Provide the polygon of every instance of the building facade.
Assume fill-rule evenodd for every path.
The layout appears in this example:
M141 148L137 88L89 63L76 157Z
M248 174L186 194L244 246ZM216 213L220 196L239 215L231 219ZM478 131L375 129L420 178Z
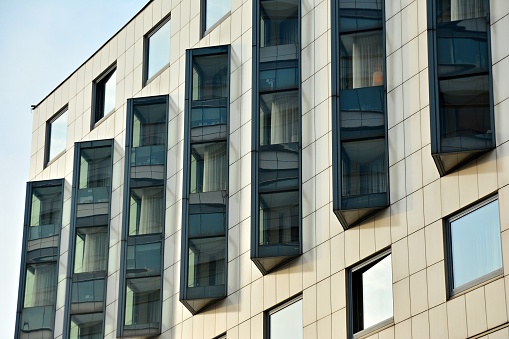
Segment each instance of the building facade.
M34 108L30 173L27 192L15 338L245 338L373 338L509 338L509 212L509 119L505 117L509 108L509 45L504 37L509 28L509 1L498 0L151 0L134 18Z

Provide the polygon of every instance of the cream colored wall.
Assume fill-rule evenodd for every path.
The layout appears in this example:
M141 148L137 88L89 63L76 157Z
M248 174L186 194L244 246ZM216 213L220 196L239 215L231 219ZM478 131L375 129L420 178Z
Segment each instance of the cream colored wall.
M66 183L55 333L57 337L62 333L65 297L65 281L70 218L70 189L75 141L114 138L116 142L114 165L105 335L115 339L117 310L123 187L126 102L127 98L166 94L170 95L167 196L162 319L162 338L211 338L224 332L232 339L262 338L263 311L295 295L303 293L304 338L346 338L345 269L384 248L392 247L394 295L394 325L373 334L368 338L462 338L479 334L507 323L509 296L509 163L509 84L509 49L506 36L509 26L509 1L491 0L492 52L497 148L456 172L440 178L430 154L430 144L426 10L426 0L386 0L386 24L389 148L391 206L361 224L345 232L332 212L331 57L330 0L302 0L302 169L303 255L276 272L263 276L250 260L251 155L252 1L232 0L232 14L200 41L199 27L199 0L154 0L151 4L50 95L34 112L30 179L35 180L65 177ZM185 49L231 43L230 151L228 259L228 297L210 309L193 317L179 301L182 178L183 158ZM504 261L504 275L446 301L442 218L498 190ZM143 37L150 29L171 12L171 65L144 87L142 83ZM117 90L116 111L90 132L92 81L117 60ZM43 170L45 122L67 102L69 106L67 152ZM508 338L506 328L482 338Z

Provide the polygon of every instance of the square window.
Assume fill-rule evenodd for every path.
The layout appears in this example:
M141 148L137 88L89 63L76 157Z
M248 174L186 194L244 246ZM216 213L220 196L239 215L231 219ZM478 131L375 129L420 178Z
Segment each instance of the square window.
M66 150L67 130L68 110L66 106L65 108L60 111L51 119L47 123L46 134L45 165L47 165L50 161L54 159L63 152Z
M153 31L146 36L145 41L145 83L161 71L170 61L170 22L169 17L162 21Z
M154 277L134 279L128 279L126 289L125 313L126 315L124 325L130 329L142 329L159 328L161 309L160 294L161 278L159 277Z
M497 197L493 197L449 219L446 225L446 232L448 248L448 261L449 285L450 293L453 294L469 288L481 282L503 273L499 215L499 209Z
M92 128L103 118L109 114L114 111L115 107L116 93L116 66L113 66L103 75L94 81L94 98L93 107L94 111L92 115L92 119L91 126Z
M202 0L202 29L203 35L224 17L228 13L230 12L231 6L231 0Z
M301 296L296 300L294 299L277 307L272 310L267 312L266 316L266 320L268 324L267 329L267 339L285 339L287 338L298 339L303 339L303 319L302 310L303 308Z
M91 314L85 314L73 315L71 316L70 333L70 339L89 339L98 338L102 337L103 319L103 313L93 313Z
M106 270L106 261L108 250L108 240L107 227L85 227L76 229L75 257L74 268L74 273L97 272Z
M350 326L352 334L356 337L363 335L393 322L393 303L392 280L391 250L382 253L352 268L349 273L350 319Z

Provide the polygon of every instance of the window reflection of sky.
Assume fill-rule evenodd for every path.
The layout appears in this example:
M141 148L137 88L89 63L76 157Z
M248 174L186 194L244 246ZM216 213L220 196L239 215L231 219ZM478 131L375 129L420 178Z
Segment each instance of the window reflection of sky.
M270 315L270 339L303 339L302 307L302 299Z
M393 305L392 282L391 255L389 255L383 259L364 273L363 274L363 303L364 329L381 322L393 316Z
M207 0L206 17L206 25L205 30L209 29L231 9L231 0Z

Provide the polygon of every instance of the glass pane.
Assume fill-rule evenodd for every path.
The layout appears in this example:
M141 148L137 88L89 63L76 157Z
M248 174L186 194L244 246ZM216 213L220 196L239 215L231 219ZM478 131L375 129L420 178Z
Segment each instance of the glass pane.
M50 306L43 306L23 308L21 316L20 326L20 330L23 332L28 333L43 329L48 331L44 334L48 335L44 338L51 338L52 336L51 330L52 330L54 322L54 306L52 305Z
M34 188L32 194L29 235L29 239L33 240L52 236L58 233L60 229L62 201L60 186L50 187Z
M378 262L367 270L361 273L362 275L362 293L363 315L363 330L392 317L393 313L392 273L391 262L391 255L388 256Z
M206 0L206 12L205 27L205 31L209 29L217 22L227 13L231 10L231 0Z
M109 187L111 179L111 147L102 147L98 148L81 149L79 175L79 189L102 187Z
M365 30L384 27L382 19L383 13L383 9L382 0L339 0L340 12L340 17L339 21L340 27L340 32Z
M461 286L485 275L502 268L502 262L498 199L488 204L475 210L464 216L451 222L450 226L451 236L452 260L454 288Z
M300 139L300 100L298 91L293 91L289 92L282 92L260 95L260 145L269 145L291 143L297 143Z
M290 61L276 62L266 62L260 64L259 76L260 80L259 85L259 92L265 92L279 90L295 89L299 87L299 69L297 60L288 60ZM270 57L266 55L265 58L270 59ZM297 58L296 54L293 59ZM296 101L300 103L300 100ZM262 53L267 54L269 53Z
M214 237L216 238L196 239L189 239L189 262L188 275L188 287L198 287L220 285L225 284L225 251L226 241L225 237Z
M138 105L134 106L133 126L132 137L132 148L156 145L166 145L166 104L149 104L147 105Z
M73 315L71 316L70 333L70 339L98 339L102 338L103 317L103 313L97 313L93 314L85 314Z
M376 86L342 91L340 96L341 120L341 125L340 136L341 140L363 139L377 137L384 137L386 132L385 125L385 94L382 86Z
M148 38L148 56L147 75L147 79L151 78L165 66L169 64L170 58L170 20L162 26L154 33Z
M441 151L446 152L456 152L466 150L479 149L483 149L492 147L492 137L490 103L489 80L488 74L483 76L467 77L439 81L440 93L441 137Z
M291 191L279 193L265 194L259 194L260 216L260 245L266 245L299 243L299 191Z
M104 292L105 282L103 278L99 279L73 282L72 287L72 303L93 302L104 302Z
M146 328L159 327L161 308L160 293L161 277L149 277L151 278L128 279L126 289L125 320L123 325L136 328Z
M136 235L156 233L162 233L163 225L165 215L164 192L164 187L149 187L147 188L141 188L131 189L130 199L129 222L129 235Z
M226 142L216 142L218 143L197 144L191 145L191 161L190 184L190 193L206 192L217 191L226 189L227 173L227 167Z
M188 229L189 234L187 235L190 237L209 236L220 235L225 233L226 221L226 212L216 212L214 213L203 213L189 214L189 218L188 220L189 224ZM223 211L225 208L223 204Z
M30 307L54 305L56 296L57 276L57 268L56 263L49 263L47 264L37 264L27 265L26 274L24 307Z
M259 192L265 192L279 190L285 190L298 189L300 184L299 177L299 151L296 143L289 144L282 144L271 146L264 146L260 147L259 158L259 173L258 177L259 185Z
M104 96L104 105L103 114L105 115L111 112L115 108L116 90L116 69L109 77L106 82L104 86L105 95Z
M74 269L74 273L79 273L101 271L106 271L106 261L108 250L108 246L107 227L93 227L91 228L78 228L76 231L75 258Z
M158 243L154 243L131 245L128 246L127 255L127 274L134 274L153 275L161 273L161 242L156 242Z
M281 1L268 0L260 2L260 47L264 47L299 43L298 20L298 0L287 0Z
M270 339L303 339L302 303L302 300L300 300L270 315Z
M341 143L341 162L342 184L342 196L347 197L372 194L377 193L385 193L387 190L387 167L385 157L385 143L384 139L377 139L373 140L368 140L348 142Z
M66 149L67 129L67 118L68 120L67 108L57 119L50 123L49 128L49 134L50 132L49 141L49 147L48 162L54 158Z
M437 0L437 23L446 22L469 19L473 18L484 17L487 15L487 0Z
M378 30L369 32L346 34L341 35L340 40L340 63L341 89L351 89L375 86L383 86L384 82L384 64L385 60L383 42L383 30Z

